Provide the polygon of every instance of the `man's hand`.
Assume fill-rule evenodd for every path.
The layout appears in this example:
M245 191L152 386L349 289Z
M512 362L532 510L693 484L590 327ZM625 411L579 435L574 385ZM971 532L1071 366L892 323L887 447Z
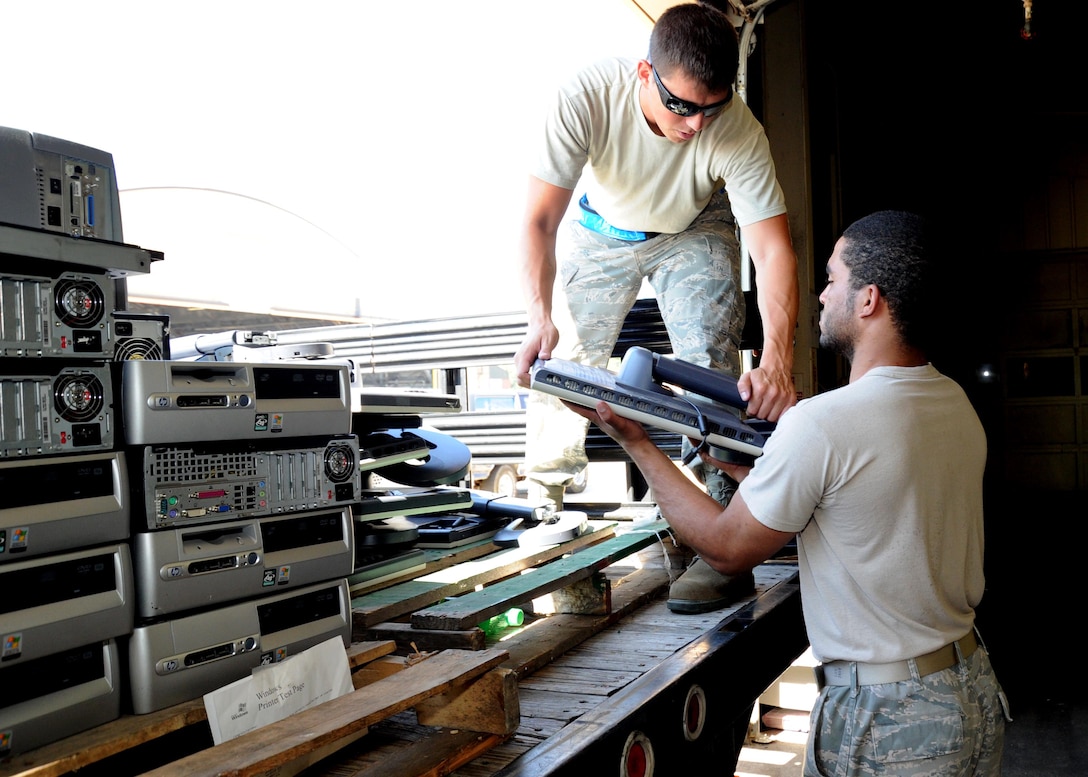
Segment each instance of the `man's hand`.
M758 367L746 373L738 379L737 388L742 399L748 402L746 411L749 415L772 422L777 422L783 413L797 401L795 389L790 371Z
M514 363L517 373L517 381L519 385L526 388L530 387L530 370L536 359L551 359L552 350L559 340L559 331L549 319L545 324L531 325L525 338L515 354Z

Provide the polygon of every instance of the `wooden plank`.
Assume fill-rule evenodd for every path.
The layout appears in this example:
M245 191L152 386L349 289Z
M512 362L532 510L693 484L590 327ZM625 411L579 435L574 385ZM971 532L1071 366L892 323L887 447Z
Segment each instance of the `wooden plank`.
M496 745L460 768L456 772L457 777L491 777L503 766L537 746L543 741L543 737L520 731L512 737Z
M535 548L512 548L492 554L482 559L461 563L401 584L378 590L352 600L353 630L361 635L366 628L380 622L391 621L417 610L474 589L478 586L508 577L571 552L615 537L614 523L590 522L593 531L565 543Z
M316 764L354 742L369 734L369 729L364 727L339 741L329 742L324 745L297 757L266 772L262 777L293 777Z
M206 714L202 699L187 702L144 715L130 715L25 753L16 755L0 766L0 775L19 775L23 777L54 777L72 772L150 741L195 724L206 723Z
M700 618L694 622L686 619L679 623L672 623L657 617L650 616L647 622L641 621L635 624L625 624L622 634L614 635L610 633L595 641L598 644L613 644L617 646L641 645L652 645L655 650L667 648L675 649L704 633L708 628L712 628L718 621L714 621L709 625L704 625ZM676 621L683 617L666 609L665 615ZM720 616L731 611L724 609L717 611ZM750 600L746 598L742 604Z
M488 638L478 625L464 630L453 630L418 628L409 623L383 622L368 628L360 636L372 640L393 640L397 644L396 652L402 655L415 651L434 651L446 649L458 649L479 650L487 646ZM567 588L557 590L544 597L537 598L532 604L536 615L545 615L556 612L595 615L607 615L612 612L611 588L609 580L598 573ZM508 637L511 633L507 631L501 636Z
M568 693L549 690L528 689L519 692L519 700L523 707L522 717L523 725L546 726L553 729L557 729L577 719L596 707L606 695L598 693L590 693L585 691Z
M514 742L520 738L516 733L508 737L470 731L418 725L413 711L409 710L384 720L372 728L368 736L350 745L343 751L327 759L307 774L335 777L436 777L454 773L455 769L486 757L491 748L506 742ZM532 744L521 744L521 752L538 743L540 739L533 739Z
M353 777L438 777L449 774L481 756L504 739L500 736L469 731L446 731L441 734L385 754L376 762L360 765L347 771L338 771L329 773Z
M657 521L638 531L632 530L542 566L527 570L522 574L414 613L411 617L411 625L417 628L464 630L506 609L513 603L522 602L573 584L593 575L612 563L656 542L660 533L669 531L665 521Z
M402 656L387 656L371 662L351 674L354 688L359 689L404 670L408 665Z
M540 613L544 604L547 608L545 612L554 613L602 615L611 612L611 589L610 582L602 572L597 572L566 587L557 589L534 601L534 611Z
M519 688L516 674L509 669L495 669L471 683L455 685L451 690L423 700L416 705L417 716L420 724L426 725L465 728L475 731L506 736L511 734L517 729L520 719L520 711L518 699Z
M356 777L357 772L397 757L398 753L420 742L431 742L438 737L439 729L419 725L414 710L409 709L385 719L371 727L368 736L348 746L340 752L326 759L321 765L320 774L326 777Z
M500 548L489 538L481 541L449 549L423 548L423 568L414 567L403 572L380 577L372 581L366 581L351 586L352 599L364 596L376 590L380 590L412 580L420 576L430 574L455 565L497 552Z
M370 662L394 652L395 644L389 640L354 642L346 649L349 669L353 671L358 668Z
M363 636L369 639L394 640L397 652L403 655L415 651L423 652L448 649L480 650L486 648L486 635L478 628L459 631L440 631L414 628L409 624L393 622L378 623L367 629Z
M521 690L531 689L548 690L567 693L576 693L600 696L607 696L616 690L623 687L644 673L645 669L624 669L617 663L607 667L600 666L590 667L571 667L564 662L563 666L545 667L532 675L521 680Z
M482 651L445 651L430 657L404 671L363 688L211 748L181 759L147 773L159 777L195 777L199 775L239 775L276 774L275 770L334 742L343 742L360 730L417 704L429 697L446 692L489 671L509 657L505 650L490 649Z
M50 777L67 774L192 725L205 724L207 719L203 699L199 698L144 715L126 715L116 720L15 757L0 765L0 775L18 774L22 777ZM347 648L349 669L354 670L393 652L396 648L394 641L385 640L356 643Z
M595 669L610 666L628 667L642 671L659 662L676 650L673 645L663 645L656 641L650 642L637 642L629 638L621 644L604 647L595 639L591 645L580 645L565 653L563 657L565 665L576 668Z

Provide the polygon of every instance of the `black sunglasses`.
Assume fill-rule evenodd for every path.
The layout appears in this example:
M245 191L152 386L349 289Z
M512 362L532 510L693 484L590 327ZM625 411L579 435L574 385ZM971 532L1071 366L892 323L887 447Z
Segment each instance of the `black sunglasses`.
M656 70L656 66L650 65L658 88L660 98L664 106L671 112L684 117L693 116L701 113L708 118L715 115L731 101L733 95L731 86L728 95L724 100L708 105L703 106L679 98L672 94L663 84Z

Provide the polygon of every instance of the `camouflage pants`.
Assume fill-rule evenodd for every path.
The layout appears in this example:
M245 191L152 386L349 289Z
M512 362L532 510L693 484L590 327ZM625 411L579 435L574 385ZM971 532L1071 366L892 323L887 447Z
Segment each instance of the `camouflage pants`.
M999 777L1005 727L1003 694L984 648L980 647L967 660L954 667L903 682L861 686L828 686L822 690L813 708L804 774L808 777L942 777Z
M557 247L561 290L553 315L562 336L553 356L599 367L606 367L626 317L646 280L654 291L676 358L739 376L739 344L745 318L745 304L740 282L740 250L727 195L718 193L688 229L679 234L664 234L639 243L605 237L572 220ZM548 485L567 485L586 465L585 436L589 423L566 408L555 398L541 392L531 392L527 408L527 438L526 461L530 479Z

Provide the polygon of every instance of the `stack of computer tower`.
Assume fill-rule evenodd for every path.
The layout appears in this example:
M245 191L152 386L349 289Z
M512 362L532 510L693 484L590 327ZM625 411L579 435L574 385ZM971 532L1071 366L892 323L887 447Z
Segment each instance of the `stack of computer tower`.
M112 372L137 327L123 315L125 278L132 273L147 273L160 254L122 243L117 189L110 154L55 138L0 127L0 489L0 712L0 756L26 751L119 717L122 709L123 685L120 651L134 624L134 581L130 547L130 496L125 455L119 446Z
M285 658L336 636L351 645L351 606L347 579L355 565L351 507L361 496L360 442L351 429L350 380L346 366L319 361L239 362L147 361L123 362L119 387L124 445L133 491L131 539L135 585L135 620L126 655L133 713L143 714L192 699L249 675L253 669Z
M172 342L173 353L182 360L213 365L282 361L345 366L351 382L352 412L351 429L359 439L359 464L364 486L359 502L352 506L356 565L349 579L353 590L375 585L387 579L425 568L424 552L416 548L419 532L408 516L448 511L471 506L472 496L463 484L469 474L470 450L456 439L423 427L423 414L461 412L459 397L428 389L363 387L360 367L353 358L338 356L332 343L281 341L276 332L234 330L191 335Z

